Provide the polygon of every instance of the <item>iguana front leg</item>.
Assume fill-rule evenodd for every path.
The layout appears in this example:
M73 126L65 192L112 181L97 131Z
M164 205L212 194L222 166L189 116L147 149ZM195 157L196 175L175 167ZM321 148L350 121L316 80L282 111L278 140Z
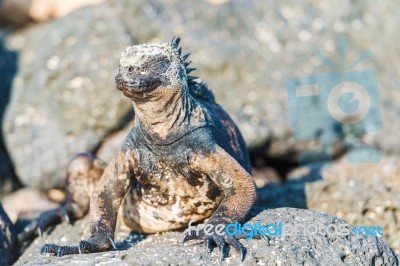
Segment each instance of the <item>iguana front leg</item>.
M106 168L90 199L90 231L91 235L89 239L81 241L77 246L61 246L53 244L45 244L41 249L41 253L50 253L62 256L67 254L88 253L100 252L109 250L115 246L113 241L118 209L127 191L132 175L135 162L131 156L121 152Z
M225 196L221 203L215 212L210 218L207 224L213 225L214 230L220 224L225 226L236 221L241 222L245 217L255 202L257 197L256 186L254 181L248 172L233 158L224 150L216 144L215 148L209 152L200 151L189 159L190 166L196 172L204 173L210 177L221 189L224 192ZM241 243L234 237L226 235L217 235L213 229L213 235L206 235L201 229L197 235L196 231L186 232L183 237L183 243L191 239L201 238L205 241L210 253L210 246L213 241L218 245L221 250L221 260L224 256L224 247L228 244L234 247L240 254L242 260L244 259L245 249Z
M85 216L89 209L89 202L95 186L102 175L107 164L91 153L82 153L77 155L72 159L67 168L67 196L65 202L58 208L46 211L40 214L40 216L33 220L25 227L23 231L18 234L18 241L21 246L31 243L29 241L38 235L41 235L44 230L50 226L60 223L64 220L72 222Z

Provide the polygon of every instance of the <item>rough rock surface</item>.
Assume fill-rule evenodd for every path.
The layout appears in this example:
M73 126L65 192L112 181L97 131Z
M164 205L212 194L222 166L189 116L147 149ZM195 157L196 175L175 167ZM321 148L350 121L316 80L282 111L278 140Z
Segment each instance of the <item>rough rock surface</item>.
M54 256L40 255L38 251L40 246L45 243L75 244L80 240L88 236L88 220L86 218L76 223L71 229L70 225L63 224L59 226L47 237L46 241L37 238L15 265L43 265L47 264L58 265L93 265L97 263L127 265L152 265L156 264L183 265L210 265L219 263L219 251L215 250L211 255L207 253L204 244L187 243L183 247L180 243L181 232L169 232L161 234L149 235L129 234L126 229L118 230L116 240L119 251L115 251L93 254L75 255L58 258ZM262 240L240 240L248 250L243 265L343 265L399 265L400 258L379 237L351 235L339 236L319 232L316 236L306 236L301 234L294 236L269 237L268 241ZM312 223L323 227L332 224L337 225L346 223L342 220L316 211L287 208L254 211L255 216L248 223L254 224L260 221L264 224L281 222L287 224L296 222L300 225L306 226ZM231 256L220 264L224 265L236 265L240 263L237 254L231 250Z
M255 171L256 182L259 189L259 205L278 208L285 207L306 208L331 214L343 219L352 224L370 226L380 226L384 228L382 237L396 252L400 253L400 242L398 236L400 229L400 201L398 196L400 192L400 166L398 156L383 156L378 164L348 164L346 155L332 164L321 169L313 169L306 167L296 169L289 173L286 182L279 182L267 171Z
M16 258L15 243L16 237L16 233L13 225L9 219L7 215L3 209L2 205L0 203L0 265L7 265L12 263Z
M108 136L104 140L101 146L97 152L97 156L103 160L107 162L109 162L117 155L130 131L131 131L133 127L133 123L128 123L128 125L126 126L121 130L115 133Z
M379 164L349 164L345 157L332 165L332 167L323 169L321 172L322 179L315 182L307 183L305 187L306 200L308 208L325 212L343 219L352 224L371 226L380 226L384 228L382 237L396 252L400 253L400 241L399 237L400 227L400 169L399 158L396 156L384 156Z
M133 43L130 37L125 31L124 25L111 14L101 9L89 8L80 10L78 14L45 24L36 25L14 34L8 40L8 45L19 52L19 68L14 83L10 100L3 125L6 142L18 176L25 185L46 188L64 185L67 164L76 153L95 149L106 135L120 127L128 111L132 108L131 103L122 96L115 88L114 78L121 50Z

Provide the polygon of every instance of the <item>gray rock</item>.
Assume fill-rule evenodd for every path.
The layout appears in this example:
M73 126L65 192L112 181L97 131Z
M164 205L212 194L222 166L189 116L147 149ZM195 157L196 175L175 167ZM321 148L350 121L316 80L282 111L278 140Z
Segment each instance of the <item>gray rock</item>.
M320 174L322 179L312 182L308 182L304 184L304 193L306 200L306 206L311 209L322 211L340 217L350 223L354 224L370 226L380 226L384 229L382 238L397 252L400 253L400 240L398 236L400 231L400 199L398 195L400 194L400 182L398 173L400 172L399 158L396 156L383 156L381 161L376 164L349 164L346 157L336 162L331 167L323 168Z
M307 167L298 168L290 172L287 176L287 181L280 183L276 180L267 180L271 175L269 171L255 170L256 182L259 188L258 205L273 208L283 207L306 208L324 212L338 217L345 220L351 224L371 226L381 226L383 230L383 238L398 254L400 250L400 241L398 237L400 230L400 200L398 196L400 192L400 182L399 178L400 166L398 156L389 156L383 155L381 161L375 164L352 164L347 161L347 156L340 158L331 165L327 165L321 169L314 169Z
M16 258L17 253L16 246L16 234L14 226L11 222L0 203L0 265L9 265L13 263Z
M123 144L126 138L131 130L133 126L133 123L128 123L128 125L121 130L113 134L111 134L105 138L102 144L97 152L97 156L103 160L107 162L110 162L118 153L120 151Z
M24 185L48 188L64 185L65 181L67 163L78 152L95 150L103 138L120 127L126 115L131 108L131 104L115 87L114 78L119 62L120 52L133 43L131 37L126 33L124 26L113 13L107 12L107 7L94 7L81 10L70 16L45 24L35 25L25 30L19 31L10 36L7 41L8 46L19 52L19 68L13 84L11 99L4 120L3 127L7 147L13 160L18 177Z
M180 242L181 232L169 232L153 235L142 235L134 233L129 234L128 230L119 228L116 237L118 251L114 251L94 254L74 255L58 258L54 256L39 255L38 249L45 243L75 244L83 238L88 237L88 221L86 217L71 227L65 224L60 225L47 237L46 241L37 238L27 251L17 261L16 265L44 265L48 264L77 265L113 264L124 265L151 265L155 264L172 265L211 265L219 263L219 251L216 249L209 255L203 243L194 241L181 246ZM338 236L326 233L319 233L313 236L300 234L291 236L270 237L266 240L240 240L247 249L247 253L243 265L254 265L258 264L265 265L399 265L399 257L381 238L370 236L360 236L351 234L344 236ZM254 211L255 216L248 223L255 224L260 220L263 224L276 223L291 224L295 222L303 226L314 224L323 228L331 224L336 226L346 223L342 220L316 211L286 208ZM230 256L223 261L220 265L236 265L240 263L237 253L230 249Z

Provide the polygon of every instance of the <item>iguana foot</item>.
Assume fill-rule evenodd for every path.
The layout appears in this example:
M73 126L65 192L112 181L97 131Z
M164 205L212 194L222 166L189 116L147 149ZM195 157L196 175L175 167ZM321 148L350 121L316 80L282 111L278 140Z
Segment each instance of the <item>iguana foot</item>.
M67 254L77 254L79 253L79 249L78 246L62 246L54 244L46 244L40 248L40 254L47 253L53 254L58 256L59 257L60 257Z
M42 234L49 226L54 225L60 223L64 220L70 222L70 220L66 208L63 205L62 207L43 212L39 217L31 221L18 236L19 244L30 240L38 235L42 236Z
M105 233L97 232L91 236L87 241L83 240L76 246L62 246L54 244L46 244L42 246L40 250L40 254L47 253L53 254L59 257L66 255L75 254L90 253L94 253L107 251L113 249L111 248L117 249L111 236Z
M220 260L222 261L226 256L226 249L227 245L232 246L240 255L241 262L245 257L246 252L246 248L237 240L235 236L230 236L225 233L225 229L228 224L231 224L225 219L221 218L219 219L213 219L208 222L204 227L193 229L190 228L184 232L182 239L182 244L190 240L197 239L202 239L206 244L207 249L208 253L211 253L213 249L213 244L215 244L219 247L220 251ZM207 230L207 227L211 227L213 229ZM219 225L221 229L217 229ZM206 235L205 231L207 231Z

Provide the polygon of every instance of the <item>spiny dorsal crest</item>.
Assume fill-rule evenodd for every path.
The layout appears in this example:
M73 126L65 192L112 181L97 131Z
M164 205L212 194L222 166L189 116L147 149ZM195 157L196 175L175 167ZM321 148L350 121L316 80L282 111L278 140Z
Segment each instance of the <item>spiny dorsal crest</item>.
M188 75L195 70L197 69L189 67L192 61L187 61L188 57L189 57L190 53L188 53L182 56L182 47L179 47L179 45L181 38L176 36L170 41L169 45L176 51L176 52L184 66L186 72L187 80L188 85L190 94L195 97L198 98L209 101L214 102L214 97L213 93L209 90L206 84L202 82L197 82L198 77L196 76Z
M175 50L180 58L182 63L184 64L187 76L188 82L192 83L196 81L193 81L199 77L191 76L188 74L195 70L197 69L195 68L189 68L188 66L190 65L191 61L188 62L186 61L190 54L191 53L188 53L183 56L182 55L182 47L179 47L179 45L181 38L175 36L170 42L170 46Z

